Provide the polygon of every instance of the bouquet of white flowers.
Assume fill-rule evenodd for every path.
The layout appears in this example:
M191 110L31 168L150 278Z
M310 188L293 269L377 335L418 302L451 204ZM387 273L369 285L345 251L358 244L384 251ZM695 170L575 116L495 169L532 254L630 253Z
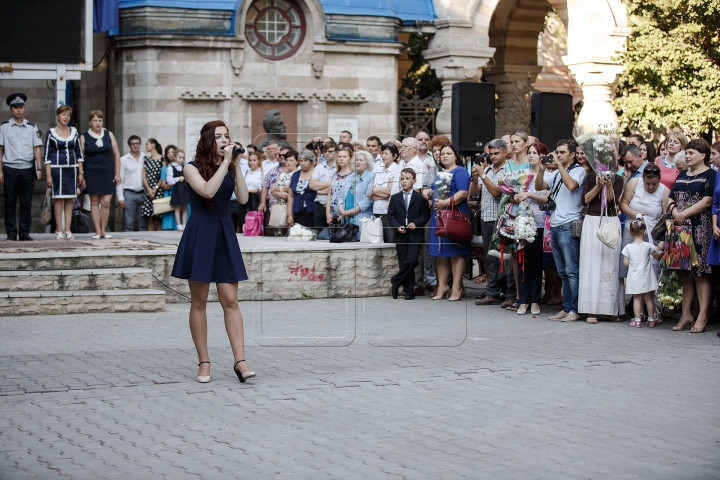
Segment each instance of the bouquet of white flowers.
M437 188L437 192L439 199L444 200L448 198L449 188L453 176L452 172L442 171L437 174L438 179L434 182Z
M525 201L518 203L517 216L515 222L515 238L516 242L520 242L524 241L524 244L531 243L534 241L537 233L537 227L533 213L529 204Z
M617 163L616 156L619 138L613 129L601 125L596 132L590 132L582 134L576 137L577 144L582 147L584 152L588 159L589 164L597 174L604 172L617 172Z

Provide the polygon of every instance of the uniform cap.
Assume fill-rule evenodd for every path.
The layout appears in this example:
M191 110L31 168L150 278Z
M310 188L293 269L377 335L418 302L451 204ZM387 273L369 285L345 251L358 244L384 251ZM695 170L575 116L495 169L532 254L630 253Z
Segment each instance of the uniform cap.
M27 96L25 94L21 93L14 93L10 95L9 95L6 100L6 104L10 106L20 105L24 105L27 100Z

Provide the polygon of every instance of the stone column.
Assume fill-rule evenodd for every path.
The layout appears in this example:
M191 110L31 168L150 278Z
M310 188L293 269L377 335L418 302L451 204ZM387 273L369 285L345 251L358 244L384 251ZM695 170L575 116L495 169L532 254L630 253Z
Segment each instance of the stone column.
M496 138L519 130L530 134L529 124L530 120L530 98L533 90L532 85L542 68L536 65L524 65L506 64L494 66L491 70L486 70L485 77L488 81L495 84L496 93L498 97L496 123Z
M601 125L615 129L618 129L618 117L612 105L615 90L622 67L616 64L583 63L568 65L583 93L583 106L578 119L578 125L583 132L594 131Z
M487 36L478 36L470 23L445 20L436 22L437 32L429 44L429 48L422 53L434 70L443 87L443 102L436 119L436 128L438 133L450 134L452 130L451 123L452 85L457 82L470 81L479 81L482 76L482 70L494 55L495 49L487 46Z

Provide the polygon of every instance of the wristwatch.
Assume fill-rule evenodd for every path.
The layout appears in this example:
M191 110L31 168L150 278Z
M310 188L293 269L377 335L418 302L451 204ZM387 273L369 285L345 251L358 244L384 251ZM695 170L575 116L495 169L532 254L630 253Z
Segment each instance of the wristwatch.
M483 173L480 177L481 180L485 180L487 178L487 174Z

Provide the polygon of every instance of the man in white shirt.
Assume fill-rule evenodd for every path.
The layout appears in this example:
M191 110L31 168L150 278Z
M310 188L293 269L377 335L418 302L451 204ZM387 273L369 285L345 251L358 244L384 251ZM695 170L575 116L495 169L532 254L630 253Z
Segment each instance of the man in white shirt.
M268 172L280 165L277 158L279 145L278 143L273 141L266 145L266 150L267 158L262 161L262 167L264 172Z
M323 145L323 155L325 159L325 163L320 163L315 166L310 182L309 187L317 192L315 200L316 204L313 210L315 229L322 229L327 227L326 209L325 207L331 187L332 179L336 171L336 167L335 162L337 150L337 146L334 141L326 139Z
M428 169L424 161L417 155L418 151L419 143L415 138L407 137L402 142L402 148L400 152L401 159L400 166L400 170L407 167L413 169L416 174L416 181L413 187L414 190L421 191L423 184L425 175Z
M415 138L418 142L418 157L427 165L425 166L429 169L436 165L435 164L434 159L431 152L429 152L430 135L423 131L421 131L416 134Z
M376 167L382 165L382 159L380 150L382 144L380 138L376 136L369 136L366 141L366 150L375 158L374 165Z
M128 140L128 145L130 148L130 152L121 157L121 167L120 171L121 183L116 186L116 193L118 201L118 205L124 210L124 216L125 222L124 231L129 232L134 231L136 215L138 219L138 227L140 231L147 231L147 219L141 215L141 208L144 197L144 188L142 180L142 172L144 161L144 156L140 153L141 139L138 135L131 135Z
M549 190L551 199L555 202L555 208L552 212L550 220L551 226L551 246L558 273L562 280L563 310L548 319L574 322L581 318L578 312L579 268L580 238L572 238L572 221L581 219L582 203L582 187L586 174L585 170L576 163L576 143L572 140L560 140L552 154L557 170L545 178L545 164L541 162L540 171L535 183L536 190Z

